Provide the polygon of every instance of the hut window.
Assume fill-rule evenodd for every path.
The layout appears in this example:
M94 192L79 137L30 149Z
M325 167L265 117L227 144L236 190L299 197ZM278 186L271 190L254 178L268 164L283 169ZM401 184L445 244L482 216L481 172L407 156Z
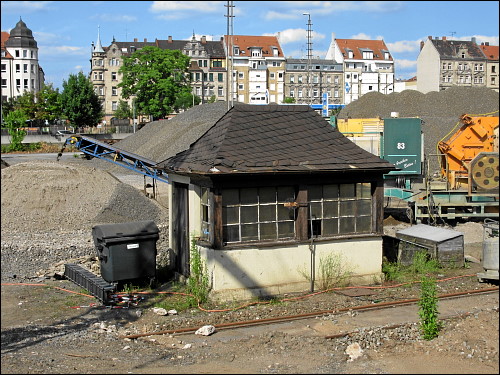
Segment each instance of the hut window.
M295 189L290 186L283 186L281 187L264 187L256 188L222 189L222 198L223 241L227 243L273 240L295 238L295 212L285 207L284 203L294 201L295 199Z
M200 238L208 241L210 238L210 208L209 193L209 189L201 187L201 234Z
M367 233L371 232L372 205L371 204L371 183L357 183L355 184L342 184L320 185L310 186L308 189L308 195L310 204L308 232L309 236L320 237L328 237L341 234L354 233Z

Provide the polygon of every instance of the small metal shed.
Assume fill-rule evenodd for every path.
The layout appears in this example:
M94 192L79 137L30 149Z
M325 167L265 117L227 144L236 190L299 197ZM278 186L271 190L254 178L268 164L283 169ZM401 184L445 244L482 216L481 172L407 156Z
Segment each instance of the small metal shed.
M398 261L405 266L411 264L415 253L419 251L426 250L432 259L436 259L441 265L447 265L464 266L464 238L463 233L453 230L435 227L423 224L419 224L396 232L396 237L400 240L398 248Z

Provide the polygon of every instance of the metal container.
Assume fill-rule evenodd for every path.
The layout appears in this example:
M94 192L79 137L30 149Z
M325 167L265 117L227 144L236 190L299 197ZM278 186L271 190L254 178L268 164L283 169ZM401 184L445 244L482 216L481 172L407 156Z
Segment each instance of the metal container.
M412 264L415 253L419 251L426 251L431 258L437 260L441 265L456 266L464 266L464 238L463 233L457 231L420 224L396 232L396 238L400 239L398 255L398 261L402 264L407 265Z
M159 230L153 221L139 221L126 223L97 225L92 228L93 238L101 268L101 275L103 279L109 282L115 282L126 280L145 278L153 279L156 274L156 243L159 237Z
M477 276L479 281L481 282L485 279L490 279L499 280L499 222L491 219L485 219L483 226L483 237L482 260L482 266L485 272L478 273Z

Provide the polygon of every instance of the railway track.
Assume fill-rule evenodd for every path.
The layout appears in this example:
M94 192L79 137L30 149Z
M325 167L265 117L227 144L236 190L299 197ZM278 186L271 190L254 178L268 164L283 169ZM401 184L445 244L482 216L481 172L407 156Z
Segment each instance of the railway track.
M384 309L407 305L416 305L418 298L414 298L402 300L378 303L374 303L367 305L362 305L330 310L326 310L300 314L253 320L231 322L213 325L217 331L273 324L284 323L304 319L315 318L327 315L334 315L352 311L362 312L375 311L379 311ZM488 294L498 293L499 287L492 287L478 290L469 290L461 292L442 294L438 296L438 300L448 300ZM122 336L122 338L135 339L141 337L156 335L169 335L173 334L177 335L191 333L195 332L200 327L185 327L181 328L146 333ZM350 332L345 332L340 334L324 336L328 339L345 336ZM403 324L392 324L385 327L386 329L394 328ZM458 316L470 314L469 312L454 315Z

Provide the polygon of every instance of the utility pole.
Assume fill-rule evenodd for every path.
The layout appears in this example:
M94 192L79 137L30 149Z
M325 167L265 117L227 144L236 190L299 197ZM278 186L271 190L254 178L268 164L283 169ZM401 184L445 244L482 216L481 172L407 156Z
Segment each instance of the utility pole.
M307 87L309 100L309 104L312 104L311 82L311 70L312 48L312 31L311 26L312 26L310 13L304 13L302 14L308 16L308 19L307 40Z
M227 5L224 6L227 7L227 15L224 16L227 17L227 36L228 40L226 42L227 49L226 56L226 66L227 70L226 89L226 93L227 109L229 110L233 105L233 95L232 91L233 85L232 79L233 61L233 17L234 19L233 10L234 6L232 1L227 1ZM231 63L229 65L229 58Z

